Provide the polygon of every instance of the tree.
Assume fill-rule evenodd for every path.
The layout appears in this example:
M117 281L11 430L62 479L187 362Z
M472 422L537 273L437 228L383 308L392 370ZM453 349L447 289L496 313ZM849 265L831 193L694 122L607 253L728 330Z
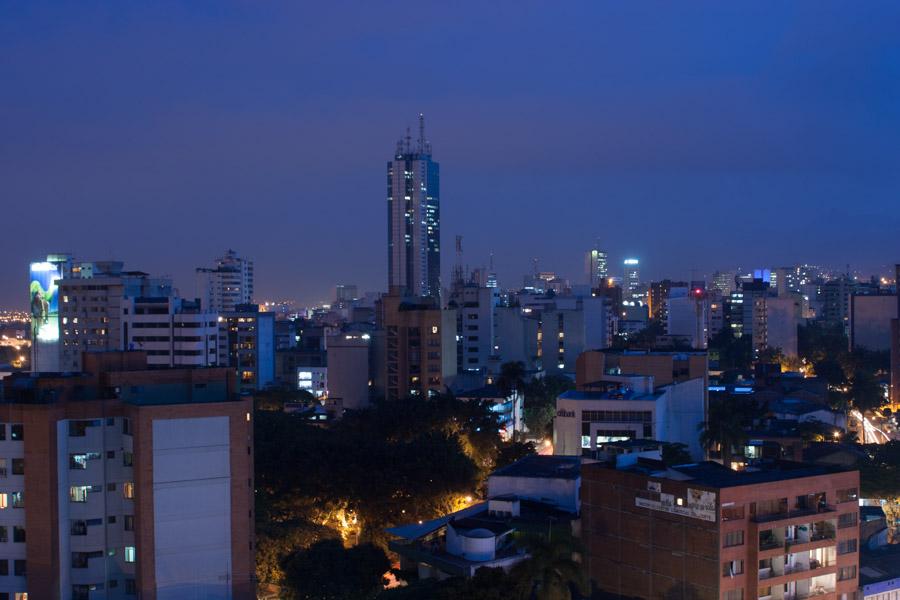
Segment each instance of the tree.
M524 391L525 423L534 436L545 438L552 436L552 425L556 412L556 398L563 393L574 388L574 384L569 378L559 375L548 375L539 379L534 379L526 384Z
M384 552L370 543L346 549L339 540L328 539L318 542L306 550L295 553L286 560L284 566L285 575L283 593L288 600L343 600L373 598L381 591L383 584L383 576L390 568L391 564Z
M287 557L299 551L303 550L324 539L341 539L340 532L316 523L300 520L293 520L285 523L264 523L257 526L256 537L256 569L257 579L262 582L277 584L281 584L284 578L284 573L282 566Z
M777 347L766 346L759 353L757 358L759 363L778 363L779 365L785 361L785 356L781 348Z
M661 455L663 463L668 466L691 463L693 460L690 454L687 450L686 444L680 443L668 443L663 445Z
M822 322L813 321L805 325L798 326L798 354L809 363L815 364L827 358L835 359L848 351L848 341L841 324L830 324Z
M853 406L863 412L875 410L879 408L885 401L884 395L882 389L871 374L865 370L859 369L853 375L850 381L850 390Z
M505 397L509 397L514 390L522 391L525 383L525 365L520 361L502 363L497 381L497 386L501 394Z
M571 600L573 588L583 595L588 592L588 580L581 564L572 557L581 550L574 539L570 537L548 539L542 536L531 535L522 539L521 543L529 553L529 557L512 568L509 574L514 583L512 588L514 597L524 600Z
M748 371L751 367L753 359L752 341L749 336L736 337L729 327L723 327L709 342L710 352L719 354L719 369L724 370L735 370Z
M734 398L711 400L708 408L707 421L700 423L700 441L702 446L708 449L720 446L722 463L726 466L730 466L733 447L743 445L748 438L746 430L759 415L760 411L752 401L740 401Z

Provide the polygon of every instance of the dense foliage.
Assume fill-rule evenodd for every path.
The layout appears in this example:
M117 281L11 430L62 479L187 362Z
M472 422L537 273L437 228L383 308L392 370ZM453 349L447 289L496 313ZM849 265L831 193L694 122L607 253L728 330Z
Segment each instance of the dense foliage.
M533 451L531 444L501 442L496 414L481 402L463 402L448 396L377 402L369 409L347 413L344 418L328 426L319 426L277 410L257 410L255 420L258 549L257 574L260 581L291 585L289 565L307 564L292 560L314 546L324 551L334 546L320 546L328 541L369 542L385 547L387 527L427 519L461 508L478 490L488 472ZM348 556L335 553L333 560L343 560Z

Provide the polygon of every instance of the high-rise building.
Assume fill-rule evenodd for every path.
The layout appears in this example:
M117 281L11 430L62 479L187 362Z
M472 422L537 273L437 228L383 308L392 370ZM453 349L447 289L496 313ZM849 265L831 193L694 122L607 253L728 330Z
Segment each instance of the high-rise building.
M431 145L425 140L423 115L419 115L419 137L414 147L408 131L404 140L399 141L393 159L387 163L388 239L388 258L389 288L400 288L405 296L440 296L440 217L439 164L432 160Z
M189 301L173 296L141 297L130 299L127 303L127 313L122 316L123 324L124 348L130 350L141 350L146 353L149 366L182 367L193 367L216 366L219 360L218 351L219 328L216 314L202 311L198 301Z
M457 362L459 371L486 371L489 360L494 353L495 319L495 308L499 302L499 297L496 293L497 289L482 286L473 280L456 288L447 307L457 309Z
M627 298L630 299L638 295L640 288L640 283L639 260L636 258L629 258L624 260L624 269L623 290Z
M712 276L712 280L710 286L713 289L717 290L725 297L731 296L729 295L736 290L736 271L716 271Z
M260 311L258 304L238 304L234 311L221 313L219 317L219 364L228 366L236 372L240 389L251 392L264 389L275 381L275 313Z
M783 461L760 464L739 472L710 461L666 467L660 460L640 459L620 462L616 469L601 462L582 467L582 541L586 550L583 563L593 583L604 592L629 598L694 598L698 600L783 600L818 597L846 600L856 597L861 543L859 521L859 471Z
M608 275L608 256L606 251L599 249L599 242L597 247L587 252L585 258L585 269L587 277L587 282L590 284L591 288L595 288L605 286Z
M212 268L196 268L197 284L197 297L201 299L202 307L209 312L231 312L236 310L236 306L240 304L248 304L253 302L254 288L254 270L252 261L239 257L234 250L228 249L224 255L216 260L216 266Z
M665 280L650 283L648 297L648 303L650 318L664 322L667 320L667 301L673 288L679 288L685 290L685 293L675 295L685 296L688 288L688 282Z
M0 428L0 450L4 464L0 496L0 569L0 597L58 600L152 598L159 600L194 598L248 600L255 597L252 400L238 395L233 377L224 368L148 369L144 352L86 353L82 373L13 374L0 385L4 414Z
M358 287L357 285L349 284L337 284L335 292L335 303L340 307L348 305L359 298Z

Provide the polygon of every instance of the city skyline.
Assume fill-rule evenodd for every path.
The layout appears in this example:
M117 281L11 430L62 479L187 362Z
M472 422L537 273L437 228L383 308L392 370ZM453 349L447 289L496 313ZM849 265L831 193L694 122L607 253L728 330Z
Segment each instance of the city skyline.
M581 4L549 14L533 6L481 8L471 24L468 10L425 6L397 39L377 35L394 17L374 7L260 8L182 8L176 25L162 8L91 6L49 9L31 4L3 8L2 39L13 60L0 64L0 77L18 83L2 95L0 164L6 220L4 265L0 265L0 305L23 308L28 263L52 252L70 252L86 260L117 259L154 274L171 275L183 293L192 289L192 270L230 246L256 262L259 298L295 298L303 304L330 299L335 283L355 283L363 290L385 290L384 156L421 111L428 118L429 138L439 145L443 174L444 287L456 257L445 249L453 235L464 236L467 265L486 266L492 253L502 286L516 286L538 256L541 269L579 280L584 252L603 239L613 274L626 256L639 256L644 279L690 276L732 266L753 267L809 262L879 273L898 258L894 236L900 217L895 199L900 125L897 43L891 27L899 7L885 3L864 13L836 4L717 10L713 4L682 11L663 4L648 12ZM402 55L422 83L401 98L383 84L398 77L384 66Z

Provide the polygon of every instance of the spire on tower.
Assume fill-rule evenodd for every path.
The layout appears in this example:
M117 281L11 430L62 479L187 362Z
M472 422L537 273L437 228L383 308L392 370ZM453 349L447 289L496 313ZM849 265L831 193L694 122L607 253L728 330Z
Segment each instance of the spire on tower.
M424 114L420 112L419 117L419 132L418 151L420 154L426 152L426 147L424 129Z

